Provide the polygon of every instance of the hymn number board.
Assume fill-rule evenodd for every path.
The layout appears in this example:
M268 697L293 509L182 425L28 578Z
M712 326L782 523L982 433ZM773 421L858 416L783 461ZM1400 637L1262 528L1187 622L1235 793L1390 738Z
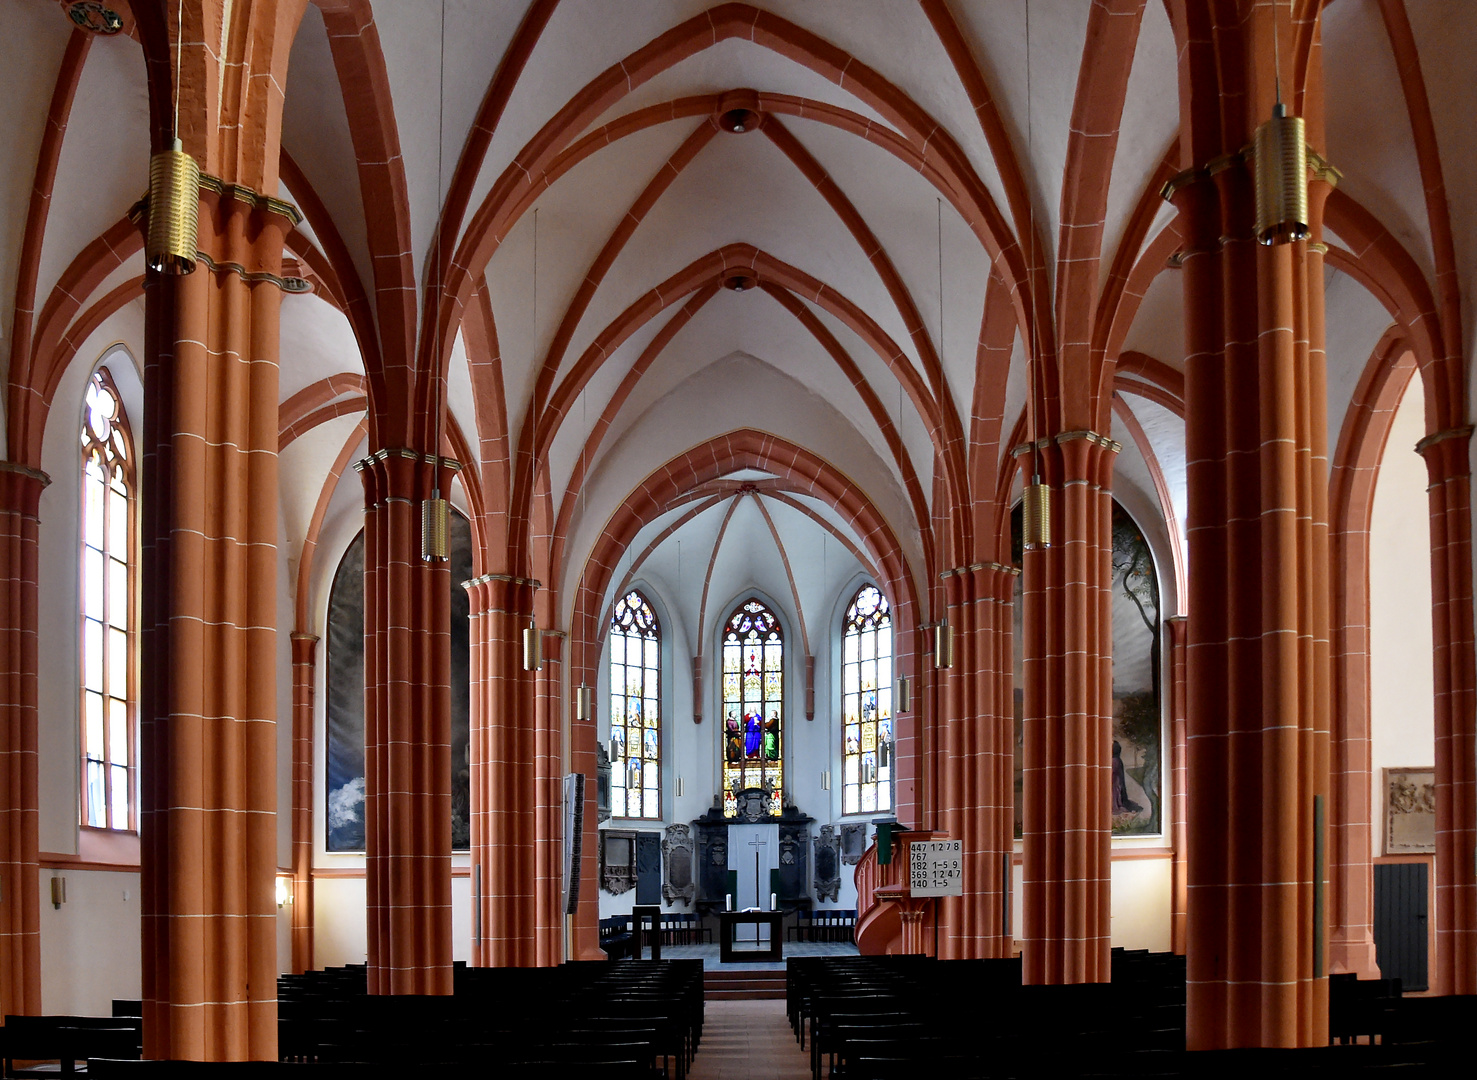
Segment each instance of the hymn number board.
M957 839L936 841L915 841L910 844L910 892L913 897L963 896L963 868L962 842Z

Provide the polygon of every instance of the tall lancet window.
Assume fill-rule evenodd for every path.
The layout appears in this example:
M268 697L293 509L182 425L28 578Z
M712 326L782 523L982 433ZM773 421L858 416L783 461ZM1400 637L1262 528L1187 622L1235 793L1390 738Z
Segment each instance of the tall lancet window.
M90 827L119 830L136 829L137 787L133 703L136 699L133 674L130 569L133 536L132 523L135 482L133 449L120 396L105 370L99 369L88 383L81 428L81 719L82 823Z
M842 659L843 759L843 813L887 811L891 809L894 739L892 701L892 623L888 601L874 585L862 586L846 612Z
M784 647L783 634L776 616L757 598L749 598L732 613L725 624L722 651L723 706L723 801L725 817L737 817L741 792L758 790L764 793L764 807L769 815L779 816L783 809L783 781Z
M661 745L660 712L661 642L660 625L648 601L639 591L631 591L617 602L612 617L610 638L611 744L612 811L616 817L661 819Z

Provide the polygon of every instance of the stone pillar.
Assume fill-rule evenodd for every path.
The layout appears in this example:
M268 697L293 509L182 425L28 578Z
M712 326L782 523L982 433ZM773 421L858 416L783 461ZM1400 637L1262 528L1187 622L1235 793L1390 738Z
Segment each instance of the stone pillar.
M1042 474L1052 491L1052 546L1024 552L1024 752L1023 979L1030 984L1098 982L1110 979L1111 699L1111 474L1119 444L1094 432L1062 432L1038 448Z
M537 581L500 575L486 575L468 583L471 615L471 855L474 909L472 962L479 966L532 966L537 963L535 869L537 782L535 757L536 687L535 674L522 669L522 631L531 624Z
M450 994L452 990L450 684L450 563L421 559L421 503L436 486L449 491L456 463L405 449L380 450L356 465L365 487L365 760L366 890L369 992L373 994Z
M292 633L292 644L292 811L292 867L294 881L292 919L292 971L299 974L314 967L313 825L314 717L318 636L304 633Z
M145 1058L202 1060L276 1059L276 716L278 352L282 245L297 216L281 204L236 187L225 194L202 190L198 248L209 257L187 276L146 278L145 411L142 442L141 563L140 791L142 974Z
M1315 806L1328 796L1330 682L1326 404L1322 322L1323 260L1319 243L1301 242L1265 247L1255 242L1252 169L1235 154L1171 184L1184 239L1189 558L1188 751L1188 1047L1317 1046L1327 1042L1327 985L1314 913L1320 882L1314 882ZM1315 181L1310 192L1310 222L1316 242L1328 185Z
M1435 699L1436 833L1436 989L1439 994L1477 994L1477 850L1477 689L1477 673L1472 669L1474 653L1471 485L1469 447L1473 428L1466 427L1426 437L1418 446L1428 467L1432 555L1433 638L1437 679Z
M941 927L940 955L945 958L993 958L1010 956L1011 934L1005 920L1009 902L1009 879L1005 861L1013 851L1013 800L1012 603L1015 569L991 562L946 571L943 576L948 618L954 634L954 667L944 674L941 725L941 826L951 837L961 839L965 854L964 897L938 900Z
M38 656L38 509L41 492L50 481L44 473L16 463L0 461L0 1016L41 1012L39 926L37 710Z
M563 960L562 857L562 819L563 675L566 640L562 634L544 636L544 665L535 677L537 689L534 740L534 778L536 793L534 821L535 851L535 900L534 963L538 966L555 966Z
M1183 615L1164 618L1169 651L1169 694L1171 759L1171 794L1169 812L1169 835L1172 852L1171 949L1178 955L1185 955L1188 911L1187 858L1187 799L1186 676L1187 620Z

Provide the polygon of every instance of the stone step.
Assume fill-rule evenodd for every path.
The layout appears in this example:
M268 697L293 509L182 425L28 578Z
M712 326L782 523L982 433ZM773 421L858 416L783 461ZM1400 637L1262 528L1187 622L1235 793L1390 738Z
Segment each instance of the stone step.
M745 1000L784 999L786 995L785 989L781 987L775 989L759 989L755 988L735 989L705 989L705 1000L711 1001L732 1000Z

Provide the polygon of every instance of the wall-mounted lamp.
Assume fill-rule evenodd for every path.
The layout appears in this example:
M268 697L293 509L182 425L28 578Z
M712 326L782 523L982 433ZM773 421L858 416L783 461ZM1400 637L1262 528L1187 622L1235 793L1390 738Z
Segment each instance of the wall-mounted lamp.
M277 907L280 909L293 901L291 886L292 880L290 876L279 874L275 880L275 896Z
M907 675L898 675L895 682L895 713L905 713L911 711L912 680Z
M66 878L54 875L50 880L51 892L51 898L54 908L58 909L67 902L66 889Z
M593 719L593 691L591 687L582 683L574 689L574 719L583 722L587 722Z
M954 641L952 627L946 622L940 622L933 627L934 635L934 665L936 669L949 669L953 667L953 647Z

